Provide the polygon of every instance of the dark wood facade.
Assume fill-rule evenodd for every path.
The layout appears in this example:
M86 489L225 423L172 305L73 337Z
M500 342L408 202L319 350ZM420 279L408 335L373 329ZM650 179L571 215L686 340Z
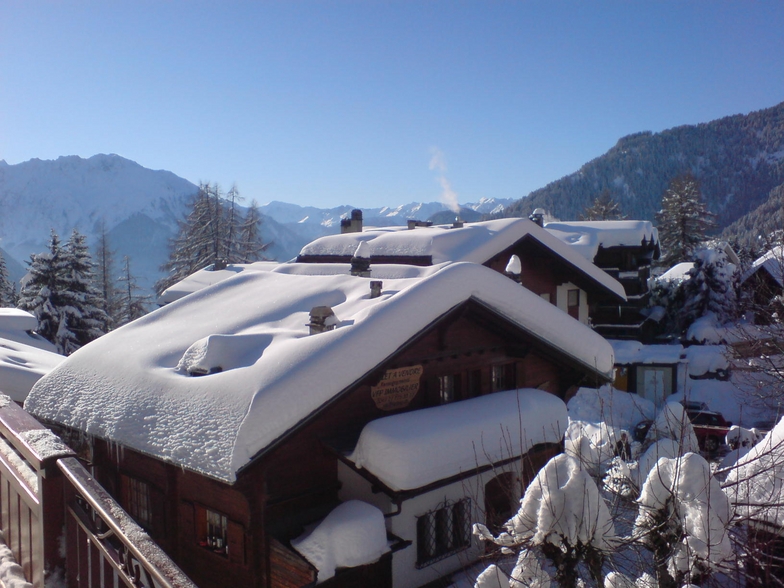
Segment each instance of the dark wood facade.
M364 424L378 418L518 387L544 389L563 398L579 386L596 384L597 376L589 367L547 344L546 334L528 333L476 301L468 300L423 329L382 364L368 367L366 375L268 447L238 474L235 484L228 484L139 453L95 439L89 455L98 479L200 588L215 588L228 586L297 587L313 585L315 569L290 547L289 542L304 532L305 526L323 518L339 503L338 457L335 447L353 448ZM422 366L418 390L409 403L392 411L380 409L370 392L389 369ZM389 557L375 564L350 571L340 571L328 586L391 586ZM451 382L449 390L444 390L444 376ZM307 394L307 390L292 390L292 394ZM416 537L403 537L401 542L414 541ZM334 365L336 374L342 366Z
M609 247L599 247L594 260L595 264L622 284L627 297L626 302L619 302L608 298L600 299L593 309L592 317L595 330L607 338L649 340L657 334L656 325L646 322L646 316L640 312L649 306L650 292L648 285L653 261L659 258L660 248L657 242L643 239L639 245L628 245Z

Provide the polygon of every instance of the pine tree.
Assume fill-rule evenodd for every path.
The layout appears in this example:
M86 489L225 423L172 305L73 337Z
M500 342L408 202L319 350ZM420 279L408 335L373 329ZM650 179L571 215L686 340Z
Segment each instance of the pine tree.
M682 285L683 293L683 305L681 313L681 323L684 328L688 328L691 323L710 312L714 313L718 322L722 324L736 317L737 313L737 294L739 279L737 269L734 264L730 263L724 251L719 249L705 248L696 252L694 260L694 266L689 272L689 279L684 281Z
M662 197L662 208L657 214L658 228L663 255L659 265L670 267L677 263L689 260L699 245L705 241L708 230L714 226L712 216L707 210L702 198L698 181L690 173L673 179Z
M101 326L102 332L108 332L114 325L116 319L118 302L118 294L114 279L115 273L115 263L114 256L115 252L111 250L105 221L100 221L98 239L95 249L95 285L100 295L101 303L101 309L107 318Z
M61 313L61 319L56 344L67 355L104 334L102 327L109 321L108 317L102 309L104 302L94 284L93 263L85 237L75 228L62 251L61 257L63 273L61 279L63 283Z
M47 252L36 254L32 254L29 263L29 271L24 282L19 296L18 307L35 315L38 320L38 333L46 339L55 344L60 326L61 316L62 297L61 292L63 285L61 278L63 271L61 258L62 254L60 241L58 235L52 230Z
M117 326L121 326L143 316L148 312L147 307L151 297L137 294L141 290L136 283L136 279L131 273L129 256L123 257L123 267L122 274L119 279L122 285L118 297L118 312L116 322Z
M609 190L604 190L594 201L592 205L586 208L581 216L581 220L588 221L615 220L622 220L624 217L621 213L619 204L613 200Z
M7 267L3 254L0 251L0 307L12 307L16 306L16 291L15 284L9 279Z

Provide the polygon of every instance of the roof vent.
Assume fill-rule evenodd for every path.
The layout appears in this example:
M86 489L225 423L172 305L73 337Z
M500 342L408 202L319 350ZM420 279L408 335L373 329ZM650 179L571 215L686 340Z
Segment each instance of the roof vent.
M543 227L544 223L545 210L541 208L536 208L529 217L529 219L541 227Z
M521 280L522 267L520 258L516 255L512 255L509 260L504 273L509 277L519 283Z
M452 225L452 228L461 228L464 226L464 222L460 217L456 217L455 220Z
M357 248L350 262L351 264L350 274L353 276L364 277L370 277L370 259L369 246L366 241L362 241Z
M363 212L359 209L353 209L349 218L343 219L341 221L341 234L362 232L363 228Z
M383 282L378 280L371 280L370 283L370 298L372 299L380 297L382 290Z
M311 335L333 330L336 326L338 322L333 310L328 306L318 306L312 308L310 312L309 333Z
M212 271L225 270L228 264L228 260L226 259L216 259L212 267Z

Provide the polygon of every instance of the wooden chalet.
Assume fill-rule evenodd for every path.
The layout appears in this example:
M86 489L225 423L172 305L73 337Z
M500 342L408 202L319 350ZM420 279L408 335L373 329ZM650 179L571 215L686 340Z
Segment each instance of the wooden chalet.
M779 309L772 309L772 302L784 292L784 247L779 246L772 249L753 262L752 266L741 276L741 289L746 295L755 314L754 319L757 324L764 324L770 321L770 315Z
M478 559L483 548L470 533L471 522L486 522L494 528L513 512L527 482L547 459L559 451L567 421L564 400L579 386L592 386L612 379L613 351L603 338L522 286L479 264L461 263L424 267L371 264L372 278L352 276L345 264L283 264L274 270L240 274L174 302L82 348L36 384L24 408L59 432L84 459L98 480L200 588L337 586L414 587L433 583ZM338 550L324 555L324 546Z
M358 246L364 242L371 265L396 264L431 266L439 263L464 261L484 265L517 281L525 287L585 324L593 317L593 311L600 300L620 303L625 300L623 286L529 219L511 218L471 223L458 221L450 225L433 225L428 222L409 221L407 227L362 228L361 215L354 215L341 234L322 237L303 247L296 261L300 263L349 263L355 255Z
M544 228L621 283L626 295L622 302L607 296L597 302L593 318L593 324L596 331L609 338L647 340L657 333L657 325L646 315L650 296L648 284L652 262L661 256L657 230L650 221L612 221L552 222L545 224Z

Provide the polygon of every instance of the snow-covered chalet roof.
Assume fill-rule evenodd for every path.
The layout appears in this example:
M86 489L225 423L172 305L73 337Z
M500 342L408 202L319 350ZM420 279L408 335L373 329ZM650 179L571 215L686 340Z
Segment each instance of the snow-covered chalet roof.
M675 265L658 277L659 280L664 281L682 281L690 278L688 272L694 268L694 262L682 262Z
M629 220L609 221L588 221L554 222L546 223L544 228L563 242L568 244L581 254L586 260L593 261L600 247L607 248L619 246L640 246L644 240L647 244L653 241L658 248L658 231L650 221Z
M542 443L560 443L568 425L567 409L563 400L548 392L531 389L522 389L495 393L445 405L385 417L370 422L363 429L354 452L347 457L359 468L365 469L393 490L409 490L423 487L431 483L507 459L523 455L535 445Z
M686 361L686 357L683 347L678 344L671 345L665 344L647 345L637 341L629 340L608 340L613 348L615 356L616 365L648 364L674 364Z
M745 282L750 277L758 271L762 269L766 271L781 287L784 287L784 246L777 246L772 249L754 261L751 267L742 275L741 282Z
M268 271L279 265L278 262L268 261L261 261L248 264L228 264L224 269L214 270L212 265L197 271L163 291L156 301L160 305L165 305L194 292L222 281L242 272L259 271Z
M17 402L23 402L34 384L43 376L63 361L65 357L55 352L55 346L33 332L39 326L36 317L23 310L11 308L0 308L0 393L7 395Z
M449 261L464 261L483 264L524 238L533 239L563 259L567 263L599 285L624 300L625 292L621 284L581 255L576 255L574 250L530 220L521 218L507 218L464 224L459 228L448 224L410 229L402 227L367 228L362 232L324 236L301 248L300 257L318 256L344 257L353 255L361 243L367 243L369 256L398 257L429 257L434 265Z
M458 263L424 268L392 266L374 268L372 279L348 276L348 265L289 264L287 271L244 272L176 301L104 336L74 353L34 387L24 406L32 414L120 444L228 482L261 451L393 355L418 332L456 306L472 298L592 372L610 379L613 367L612 348L602 337L502 274L476 264ZM338 320L336 329L309 336L309 311L320 305L331 306ZM369 298L370 280L384 280L381 297ZM188 373L219 370L197 378Z

